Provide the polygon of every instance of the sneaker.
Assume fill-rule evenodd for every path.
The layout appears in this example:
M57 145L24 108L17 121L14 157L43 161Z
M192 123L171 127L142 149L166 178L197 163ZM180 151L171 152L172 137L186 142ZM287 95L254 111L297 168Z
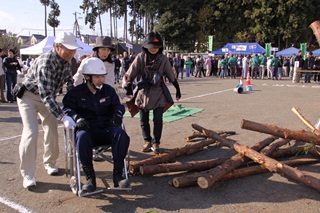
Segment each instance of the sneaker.
M51 175L57 175L58 173L58 168L53 165L49 164L47 164L45 165L45 169L46 169L48 174Z
M160 150L159 145L158 143L154 143L151 148L152 151L156 154L160 154Z
M26 175L23 180L23 187L27 189L29 189L36 186L36 183L35 178L31 177L27 175Z
M152 145L151 142L147 141L145 141L145 143L141 151L144 152L149 152L150 150Z

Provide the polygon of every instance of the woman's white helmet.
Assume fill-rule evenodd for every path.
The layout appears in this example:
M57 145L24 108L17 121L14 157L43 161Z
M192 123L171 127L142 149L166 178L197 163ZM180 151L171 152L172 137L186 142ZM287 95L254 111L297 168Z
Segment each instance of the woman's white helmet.
M88 59L83 62L84 63L82 69L82 74L87 75L105 75L107 74L105 66L102 60L98 58L93 57Z

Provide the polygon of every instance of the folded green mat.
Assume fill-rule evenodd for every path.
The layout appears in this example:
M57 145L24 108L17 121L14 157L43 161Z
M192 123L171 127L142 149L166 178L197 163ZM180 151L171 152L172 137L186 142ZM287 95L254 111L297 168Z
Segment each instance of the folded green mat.
M163 115L163 121L166 122L171 122L187 117L204 110L203 108L191 108L183 107L180 105L172 105ZM153 113L154 112L150 111L149 119L152 120L153 118ZM131 116L129 112L127 112L123 115L126 116ZM139 118L139 112L136 116L135 114L135 118Z

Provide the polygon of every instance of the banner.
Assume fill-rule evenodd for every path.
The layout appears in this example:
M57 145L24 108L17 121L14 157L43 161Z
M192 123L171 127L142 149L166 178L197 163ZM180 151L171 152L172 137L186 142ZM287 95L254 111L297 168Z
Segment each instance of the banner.
M265 46L266 53L266 57L270 57L271 53L271 43L266 43Z
M306 43L300 43L300 49L302 52L302 54L305 61L306 58L306 52L307 54L306 49Z
M212 52L210 51L212 51L213 41L213 36L208 36L208 51Z

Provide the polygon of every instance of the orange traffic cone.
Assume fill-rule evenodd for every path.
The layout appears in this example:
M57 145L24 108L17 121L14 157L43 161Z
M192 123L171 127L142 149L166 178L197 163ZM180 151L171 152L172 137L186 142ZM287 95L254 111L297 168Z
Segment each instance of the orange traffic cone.
M246 90L248 91L252 91L252 86L250 80L250 72L248 71L246 82Z

